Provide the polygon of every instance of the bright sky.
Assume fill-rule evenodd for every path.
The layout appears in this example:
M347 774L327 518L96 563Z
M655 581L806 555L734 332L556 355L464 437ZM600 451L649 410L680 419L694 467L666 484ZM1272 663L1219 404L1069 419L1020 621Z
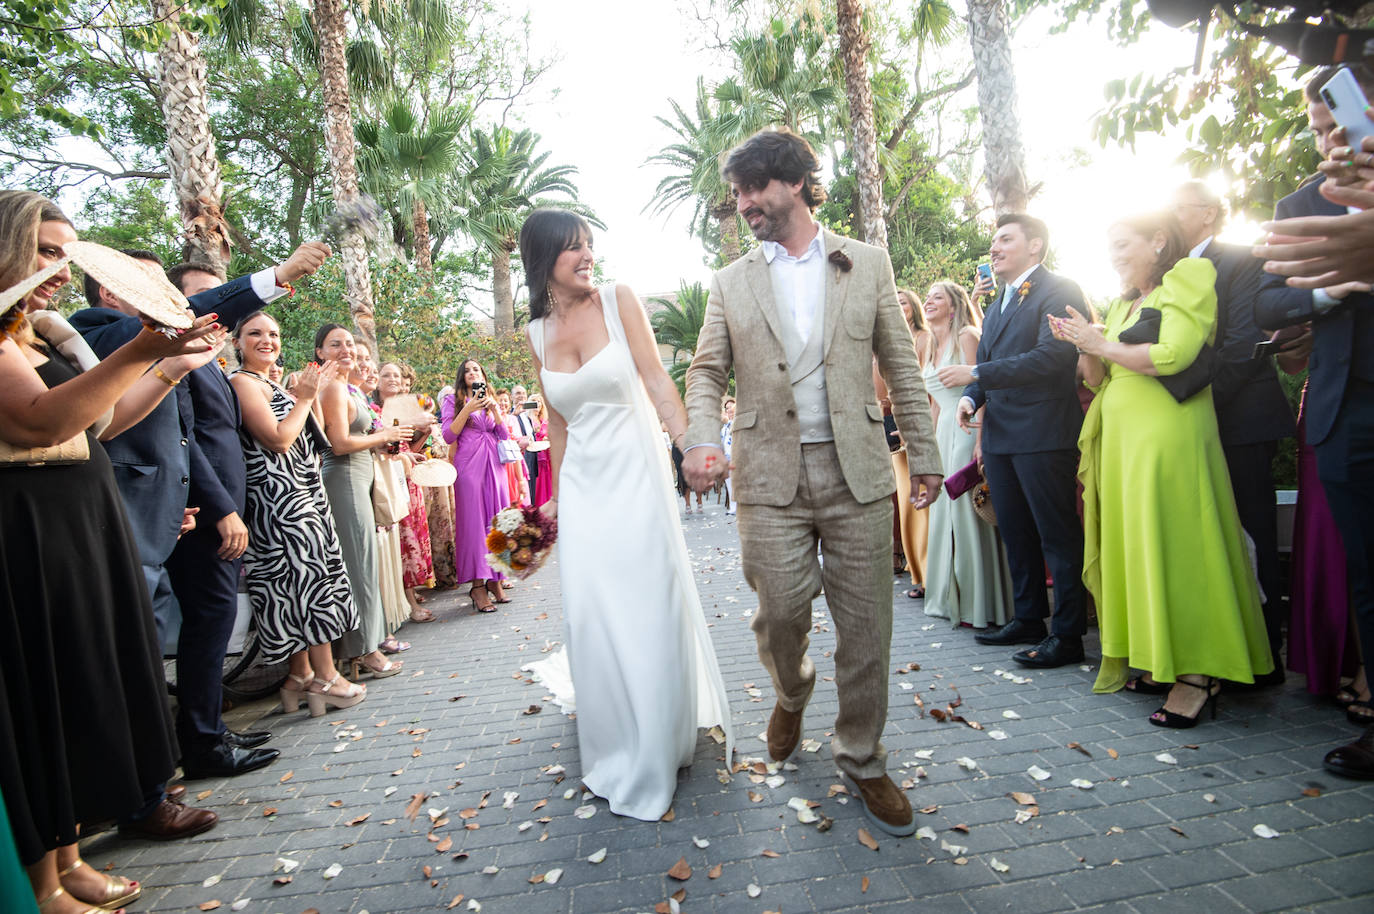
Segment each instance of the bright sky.
M694 25L681 16L677 0L638 0L629 17L621 0L523 0L531 11L532 41L537 53L559 52L563 58L543 80L558 92L522 109L524 123L541 133L552 160L577 166L582 201L596 209L609 228L596 237L606 276L633 286L641 295L674 291L681 279L705 281L709 276L700 242L686 234L692 206L684 205L666 220L642 212L664 172L644 162L674 138L654 117L670 115L667 98L690 103L699 73L710 82L723 77L709 57L686 51ZM1104 25L1079 26L1065 35L1048 35L1051 14L1039 11L1021 24L1013 44L1029 177L1045 184L1032 209L1049 223L1060 271L1078 281L1090 295L1111 295L1118 281L1105 260L1104 230L1113 218L1159 205L1188 174L1172 162L1184 146L1180 139L1144 138L1135 154L1115 147L1100 149L1090 135L1091 118L1103 103L1102 87L1108 80L1192 63L1196 34L1157 26L1135 47L1121 49L1107 42ZM1254 227L1235 225L1226 234L1232 240L1249 241Z

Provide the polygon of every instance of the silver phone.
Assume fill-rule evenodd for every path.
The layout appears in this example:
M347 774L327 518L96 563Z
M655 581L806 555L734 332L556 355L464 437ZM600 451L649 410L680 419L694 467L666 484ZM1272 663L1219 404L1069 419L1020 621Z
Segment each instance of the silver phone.
M1355 151L1361 151L1363 139L1374 136L1374 122L1365 114L1369 104L1358 82L1349 68L1342 67L1321 87L1320 94L1337 124L1344 128L1348 145Z

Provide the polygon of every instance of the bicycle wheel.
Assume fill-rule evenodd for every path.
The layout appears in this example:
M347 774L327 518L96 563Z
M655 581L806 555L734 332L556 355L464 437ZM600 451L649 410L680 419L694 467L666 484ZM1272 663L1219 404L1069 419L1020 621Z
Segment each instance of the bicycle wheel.
M226 655L222 679L224 696L231 701L240 702L252 701L267 697L279 690L289 670L289 661L285 660L269 663L262 662L256 625L250 625L241 653Z

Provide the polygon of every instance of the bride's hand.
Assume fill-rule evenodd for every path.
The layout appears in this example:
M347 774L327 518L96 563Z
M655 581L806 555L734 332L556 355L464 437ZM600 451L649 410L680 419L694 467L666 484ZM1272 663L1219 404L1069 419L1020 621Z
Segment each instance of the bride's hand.
M556 520L558 513L558 502L556 498L551 498L540 507L541 513L546 517L552 520Z

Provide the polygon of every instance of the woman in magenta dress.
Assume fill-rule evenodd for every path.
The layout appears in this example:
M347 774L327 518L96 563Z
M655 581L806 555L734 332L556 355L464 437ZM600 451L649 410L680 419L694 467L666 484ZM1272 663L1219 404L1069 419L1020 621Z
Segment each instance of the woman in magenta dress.
M540 507L551 498L552 472L548 444L548 411L542 396L538 394L531 394L530 398L539 404L536 414L537 426L535 432L535 441L544 443L544 448L538 452L537 460L538 468L534 498L534 507Z
M509 437L496 401L488 390L485 373L477 360L467 359L461 365L455 383L455 393L442 401L440 427L444 439L452 445L451 458L457 474L454 485L455 505L455 575L459 582L471 582L469 593L476 608L482 612L495 612L494 602L509 602L501 587L501 576L487 561L486 539L492 517L510 504L505 471L499 459L497 441Z

